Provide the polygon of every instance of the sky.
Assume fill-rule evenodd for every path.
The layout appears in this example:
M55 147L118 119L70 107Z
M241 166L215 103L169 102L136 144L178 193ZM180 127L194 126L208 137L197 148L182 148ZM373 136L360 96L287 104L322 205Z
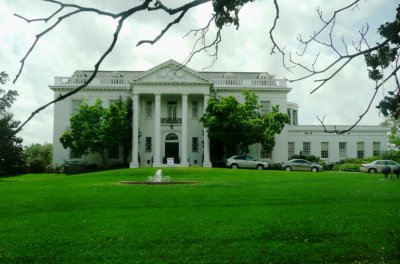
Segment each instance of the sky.
M70 77L75 70L93 70L94 65L111 43L116 21L107 17L90 14L82 14L69 18L39 40L38 44L26 60L23 72L15 84L11 84L21 66L20 62L34 41L36 35L56 21L28 23L13 14L17 14L30 19L48 17L58 6L38 0L1 0L0 5L2 12L0 19L0 71L7 71L11 80L2 88L18 90L19 95L12 109L16 120L25 121L32 111L53 99L53 93L47 86L54 84L54 77ZM212 13L211 3L207 3L187 13L179 25L175 25L154 45L145 44L137 47L138 40L153 39L173 18L159 12L138 14L126 21L114 50L105 60L100 69L113 71L132 70L147 70L170 59L183 63L193 47L196 38L191 35L184 37L190 30L200 28L206 25ZM287 100L299 104L299 125L312 125L319 124L317 117L323 118L326 125L352 125L365 110L374 91L374 83L369 80L363 57L353 61L315 93L309 94L318 84L313 80L326 77L322 75L288 84L292 89ZM306 74L298 67L289 71L282 66L282 57L278 54L271 55L272 44L268 34L276 14L272 0L256 0L245 5L240 12L240 26L238 30L232 26L223 30L217 61L206 71L224 71L229 72L242 71L267 72L279 78L298 79ZM320 7L324 19L329 19L333 12L351 1L311 0L305 1L283 0L280 3L280 17L274 32L277 42L303 64L314 62L316 54L320 54L315 66L322 67L337 59L337 55L332 50L320 45L311 45L303 57L296 57L296 53L303 49L297 39L300 34L305 39L319 29L322 24L317 11ZM371 45L381 40L377 34L377 28L383 23L394 19L398 0L370 0L359 2L357 8L339 14L331 36L335 45L341 53L347 48L350 53L354 51L353 43L358 43L360 30L368 26L369 30L366 36ZM34 117L18 135L24 139L24 145L35 143L51 143L53 139L53 107L51 106ZM97 7L112 12L122 11L137 1L110 0L63 0L65 2ZM362 125L377 125L385 119L375 107L387 92L394 89L393 82L388 82L379 92L370 110L360 123ZM186 65L194 70L202 70L210 65L212 59L205 53L199 53ZM188 2L181 0L164 0L165 4L175 6ZM320 38L325 42L329 40L329 31Z

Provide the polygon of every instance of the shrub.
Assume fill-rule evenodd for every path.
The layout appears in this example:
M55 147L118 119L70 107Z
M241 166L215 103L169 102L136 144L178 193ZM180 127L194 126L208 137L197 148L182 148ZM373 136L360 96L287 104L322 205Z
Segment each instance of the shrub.
M98 171L99 169L98 165L94 163L90 163L79 161L66 161L65 163L61 165L60 172L62 172L68 174L75 174L91 172Z
M338 164L333 167L332 170L337 171L345 171L350 172L359 171L360 167L360 164L356 163L346 163L344 164Z
M282 169L281 164L283 163L268 163L268 167L264 169L273 170L278 170Z

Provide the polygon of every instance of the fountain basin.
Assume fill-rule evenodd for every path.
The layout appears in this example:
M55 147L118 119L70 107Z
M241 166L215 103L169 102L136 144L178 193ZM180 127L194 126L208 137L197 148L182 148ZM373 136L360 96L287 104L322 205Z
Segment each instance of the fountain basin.
M170 180L170 176L163 176L162 174L162 170L157 170L154 176L148 176L148 181L120 181L120 184L124 184L143 185L168 185L187 184L194 184L198 182L194 181L172 181Z
M118 183L122 184L139 185L170 185L187 184L195 184L198 182L196 181L167 181L163 182L145 181L121 181Z

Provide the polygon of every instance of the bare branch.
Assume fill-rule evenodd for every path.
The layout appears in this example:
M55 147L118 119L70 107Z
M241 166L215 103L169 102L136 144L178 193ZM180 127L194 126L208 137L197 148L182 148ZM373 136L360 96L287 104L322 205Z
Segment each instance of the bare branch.
M184 16L186 14L187 10L183 10L179 16L167 25L155 39L151 40L142 40L138 42L136 46L139 46L145 43L151 44L152 45L156 43L174 24L178 24Z
M55 99L33 111L29 117L14 131L14 134L18 133L34 116L49 106L66 98L78 92L84 88L88 86L98 73L99 68L101 64L107 56L111 53L115 46L117 42L119 34L122 28L124 21L130 16L134 13L142 10L146 9L151 0L146 0L144 3L129 10L129 12L125 12L123 16L120 18L116 29L113 35L113 40L108 48L103 54L95 65L94 70L87 80L81 85L77 87L71 91L63 95L61 95ZM29 55L30 51L33 49L34 45L33 45L25 58ZM76 13L81 11L77 10ZM41 35L42 37L45 33ZM50 30L46 31L47 32Z
M282 56L282 63L286 70L290 71L292 70L290 69L294 67L290 67L286 64L285 56L286 58L286 54L283 47L282 49L276 42L273 34L276 28L279 17L280 12L279 7L277 0L274 0L274 5L276 13L275 16L273 25L270 30L269 33L270 39L273 45L273 46L270 53L271 55L275 53L275 49L279 50L278 51Z
M211 24L214 20L215 19L215 15L213 15L209 20L207 24L207 25L202 28L194 30L189 31L185 36L185 37L191 34L195 36L198 34L200 35L193 46L193 48L189 55L185 60L183 65L185 65L190 62L193 57L198 53L202 52L203 51L207 52L210 57L212 57L212 60L209 66L204 68L205 69L210 67L214 64L218 57L218 52L219 44L222 40L221 33L222 29L218 27L215 37L211 42L207 44L207 39L206 41L207 33L209 32ZM214 47L214 51L215 52L211 53L208 52L211 47ZM198 44L200 44L200 48L197 48Z
M334 133L339 135L351 131L354 127L358 125L359 123L368 112L369 111L376 96L379 90L387 81L393 77L397 80L397 77L396 72L400 69L400 65L398 65L382 82L376 85L375 90L370 100L366 109L365 110L353 124L348 129L342 130L337 130L336 128L332 130L328 130L325 125L323 121L325 120L323 118L322 120L318 117L317 117L324 129L324 132L329 133ZM398 88L399 86L398 80L397 82Z

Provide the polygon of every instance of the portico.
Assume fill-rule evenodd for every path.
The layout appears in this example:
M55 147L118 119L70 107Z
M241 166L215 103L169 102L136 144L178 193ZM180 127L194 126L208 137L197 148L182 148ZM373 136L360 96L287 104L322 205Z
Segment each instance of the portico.
M204 112L208 102L212 82L190 69L176 65L171 61L145 72L130 82L133 102L133 135L131 168L136 168L140 166L146 166L161 167L166 166L166 158L173 158L176 166L186 167L193 163L207 167L211 167L209 148L208 130L199 125L200 112Z

